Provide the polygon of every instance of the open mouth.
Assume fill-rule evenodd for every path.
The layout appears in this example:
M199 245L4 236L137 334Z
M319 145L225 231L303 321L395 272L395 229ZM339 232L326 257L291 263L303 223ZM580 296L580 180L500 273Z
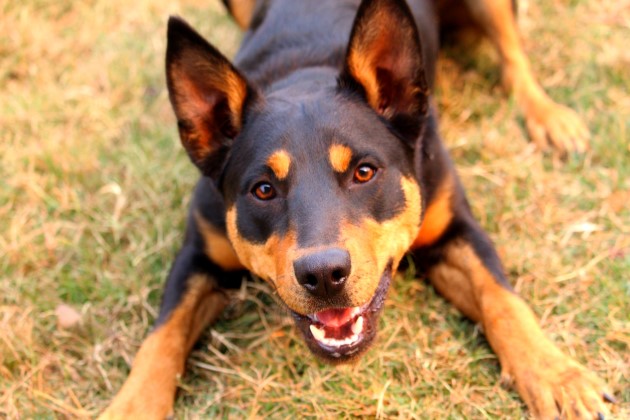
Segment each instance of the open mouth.
M391 279L390 270L386 270L381 279L371 300L359 307L332 308L307 315L303 315L293 312L296 324L304 336L307 344L313 353L331 361L342 362L356 356L368 347L375 337L377 328L378 314L383 305Z

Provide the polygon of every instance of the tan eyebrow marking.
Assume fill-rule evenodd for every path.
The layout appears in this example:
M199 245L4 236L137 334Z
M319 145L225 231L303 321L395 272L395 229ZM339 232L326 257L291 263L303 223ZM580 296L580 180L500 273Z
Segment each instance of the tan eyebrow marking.
M341 173L345 172L349 165L352 158L352 152L350 148L346 146L342 145L334 144L329 149L329 159L332 167L334 171Z
M290 167L291 163L291 159L289 155L286 151L281 149L274 152L267 160L267 165L271 168L275 175L279 180L285 179L289 172Z

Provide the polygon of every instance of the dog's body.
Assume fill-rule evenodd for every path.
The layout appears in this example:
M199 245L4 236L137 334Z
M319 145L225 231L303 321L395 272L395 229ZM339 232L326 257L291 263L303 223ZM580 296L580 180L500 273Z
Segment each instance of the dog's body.
M103 417L165 417L172 409L178 376L183 372L187 354L205 326L217 319L227 302L226 289L239 287L244 269L271 283L293 316L311 351L329 361L342 363L363 353L375 336L378 315L391 280L404 254L409 252L440 293L471 319L481 324L502 365L504 377L510 378L534 414L545 418L572 412L588 417L604 411L604 383L560 351L543 335L531 310L511 289L490 241L472 217L464 192L437 132L437 120L429 97L434 78L440 27L447 4L424 1L369 0L320 0L316 1L270 0L226 2L234 17L249 29L233 66L180 19L170 20L166 76L184 147L203 174L194 192L184 244L169 275L156 328L141 346L129 378ZM519 46L507 46L515 35L510 2L469 1L468 16L476 16L488 34L499 34L498 50L518 49L504 54L504 72L511 83L533 79ZM584 147L574 128L563 131L547 126L544 138L567 148ZM538 96L536 88L518 86L524 104L548 104ZM555 105L560 116L567 110ZM508 12L510 21L500 21Z

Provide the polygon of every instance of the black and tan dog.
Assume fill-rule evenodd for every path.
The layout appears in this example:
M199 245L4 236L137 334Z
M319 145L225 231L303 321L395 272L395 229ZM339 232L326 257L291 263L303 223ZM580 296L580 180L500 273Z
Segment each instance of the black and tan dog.
M311 352L332 362L348 361L364 352L375 337L378 315L402 256L409 252L439 292L467 316L480 323L501 364L504 378L511 380L533 414L544 419L561 415L595 418L606 411L604 400L613 401L602 381L556 347L542 332L533 313L509 286L492 243L473 218L454 168L438 135L436 116L431 97L440 29L473 22L485 30L502 54L505 79L523 108L532 135L542 145L549 141L563 150L585 148L586 132L575 114L551 101L535 82L517 38L511 2L507 0L446 2L389 0L261 0L226 2L232 13L248 31L233 65L182 20L173 17L169 22L166 64L168 87L184 148L202 173L191 204L185 242L171 270L156 325L138 352L129 377L103 418L163 418L172 412L178 377L183 373L187 354L204 328L218 318L227 303L226 289L238 287L245 269L270 283L288 309Z

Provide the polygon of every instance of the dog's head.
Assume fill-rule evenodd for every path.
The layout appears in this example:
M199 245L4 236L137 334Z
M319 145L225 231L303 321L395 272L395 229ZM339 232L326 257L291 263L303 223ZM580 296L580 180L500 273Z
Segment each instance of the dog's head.
M343 361L364 350L374 337L378 315L395 268L418 234L421 218L421 193L414 168L428 106L428 93L422 63L418 33L410 13L403 1L379 0L361 3L350 37L343 69L313 68L298 71L265 91L247 81L223 56L182 21L172 18L168 24L167 79L171 101L177 116L182 143L203 174L216 180L225 200L228 237L242 263L255 274L271 283L292 313L312 352L330 360Z

